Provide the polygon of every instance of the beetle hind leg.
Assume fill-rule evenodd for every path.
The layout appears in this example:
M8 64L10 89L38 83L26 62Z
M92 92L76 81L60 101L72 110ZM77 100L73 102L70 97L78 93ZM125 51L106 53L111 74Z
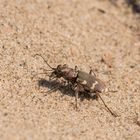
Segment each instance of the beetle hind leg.
M96 75L92 68L90 68L90 72L89 73L90 75L94 75L96 78Z
M111 114L112 116L117 117L119 116L115 113L113 112L112 111L106 104L100 95L98 91L97 96L99 97L106 108Z

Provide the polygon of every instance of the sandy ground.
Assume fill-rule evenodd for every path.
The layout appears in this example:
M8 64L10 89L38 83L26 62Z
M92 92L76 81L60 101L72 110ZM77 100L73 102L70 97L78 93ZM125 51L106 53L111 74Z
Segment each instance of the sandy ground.
M138 14L133 14L131 8L124 4L123 0L119 0L114 4L107 0L31 0L0 0L0 139L3 140L62 140L75 140L73 139L87 140L99 139L106 140L136 140L140 139L140 26L138 25L140 18ZM102 96L110 108L120 116L115 118L107 111L101 101L87 98L82 94L79 98L79 110L75 111L75 98L73 92L64 87L51 93L46 92L55 86L48 81L48 76L37 73L43 72L42 68L49 69L48 67L40 57L32 57L37 53L41 54L54 68L59 64L67 63L71 67L77 66L82 70L89 72L90 66L94 69L99 78L105 81L108 88L118 91L103 93Z

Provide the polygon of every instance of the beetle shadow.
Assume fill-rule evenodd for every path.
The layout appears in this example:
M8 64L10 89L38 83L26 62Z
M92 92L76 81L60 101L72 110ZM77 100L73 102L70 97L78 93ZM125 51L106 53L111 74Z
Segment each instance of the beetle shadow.
M65 85L61 83L54 80L55 81L51 81L44 79L40 79L38 82L38 86L41 87L45 87L49 89L44 96L48 96L47 95L52 93L58 90L62 93L62 97L65 95L72 96L70 97L75 97L75 93L70 84ZM84 101L85 99L89 100L93 99L97 99L97 97L92 97L88 94L85 92L80 92L79 95L78 99L79 97L80 101Z
M49 89L46 93L45 96L47 96L47 94L50 94L58 90L59 91L62 93L63 93L63 95L75 96L74 95L74 91L68 86L70 85L64 85L59 82L58 82L54 80L55 81L51 81L44 79L40 79L38 82L38 86L41 87L45 87Z

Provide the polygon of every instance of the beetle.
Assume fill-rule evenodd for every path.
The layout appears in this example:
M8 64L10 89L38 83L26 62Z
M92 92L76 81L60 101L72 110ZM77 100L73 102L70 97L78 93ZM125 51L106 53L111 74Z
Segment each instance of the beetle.
M105 106L112 115L116 117L117 115L111 111L107 105L106 105L104 101L100 95L100 93L106 92L107 90L106 86L104 82L98 78L97 77L94 72L94 76L92 68L89 73L80 70L79 71L77 66L76 65L74 69L69 67L67 64L61 65L59 65L55 68L54 68L51 66L49 64L40 54L36 54L33 56L41 56L44 61L51 69L50 71L52 71L50 77L49 75L49 79L53 79L55 78L57 79L62 78L67 81L67 83L72 85L72 89L73 88L75 92L76 108L77 110L77 102L79 93L82 92L89 94L91 97L96 96L97 98L99 97Z

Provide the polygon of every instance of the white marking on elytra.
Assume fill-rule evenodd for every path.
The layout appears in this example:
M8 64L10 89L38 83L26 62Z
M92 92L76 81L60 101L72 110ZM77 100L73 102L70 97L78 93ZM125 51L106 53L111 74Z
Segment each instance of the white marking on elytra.
M91 89L94 89L95 87L98 83L98 81L94 81L96 82L92 84Z
M85 80L81 82L81 84L86 85L87 83L87 81Z

